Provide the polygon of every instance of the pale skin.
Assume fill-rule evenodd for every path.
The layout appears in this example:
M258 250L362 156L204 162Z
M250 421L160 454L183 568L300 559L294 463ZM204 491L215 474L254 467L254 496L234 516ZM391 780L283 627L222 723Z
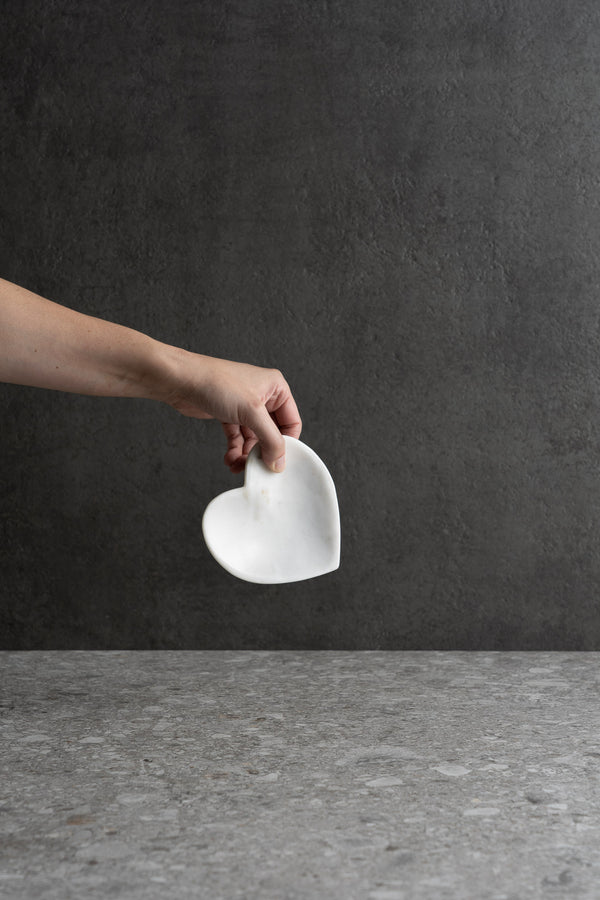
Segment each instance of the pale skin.
M285 468L285 435L298 439L302 425L297 407L287 382L279 371L193 353L158 341L138 331L81 313L46 299L0 278L0 381L88 395L153 399L170 405L185 416L220 420L227 441L226 464L234 474L241 472L251 449L258 441L264 463L275 472Z

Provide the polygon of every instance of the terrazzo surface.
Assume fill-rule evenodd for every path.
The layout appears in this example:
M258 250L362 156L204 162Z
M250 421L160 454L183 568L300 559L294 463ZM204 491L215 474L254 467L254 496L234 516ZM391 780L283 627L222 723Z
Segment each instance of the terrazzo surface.
M0 654L0 898L53 900L84 897L155 898L356 898L362 900L583 898L600 896L600 653L322 652L161 652L37 652Z

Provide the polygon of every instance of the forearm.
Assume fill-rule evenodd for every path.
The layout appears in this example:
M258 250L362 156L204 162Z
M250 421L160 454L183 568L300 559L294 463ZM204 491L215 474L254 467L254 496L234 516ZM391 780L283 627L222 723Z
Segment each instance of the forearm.
M225 462L235 472L241 471L252 446L259 440L264 462L276 471L283 470L285 450L283 434L298 438L301 431L301 420L289 387L280 372L194 353L159 342L140 332L66 308L0 278L0 381L97 396L147 398L167 403L184 415L199 418L218 418L229 441Z
M47 300L23 288L0 279L0 381L84 394L121 397L150 397L166 400L160 393L167 390L169 366L176 364L178 351L134 330L77 312Z

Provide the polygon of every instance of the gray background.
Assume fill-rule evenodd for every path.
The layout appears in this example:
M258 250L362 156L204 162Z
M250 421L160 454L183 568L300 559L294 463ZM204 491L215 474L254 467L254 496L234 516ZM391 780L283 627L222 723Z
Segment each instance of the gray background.
M192 421L151 402L88 398L0 385L2 648L600 648L599 580L600 314L600 7L595 0L572 4L550 0L434 2L253 0L152 1L11 0L2 4L0 153L2 160L0 274L52 299L200 352L282 368L297 398L305 424L303 438L329 466L338 489L343 529L342 566L336 574L288 586L256 586L237 581L217 566L202 543L202 509L215 494L241 483L221 463L224 447L218 424Z

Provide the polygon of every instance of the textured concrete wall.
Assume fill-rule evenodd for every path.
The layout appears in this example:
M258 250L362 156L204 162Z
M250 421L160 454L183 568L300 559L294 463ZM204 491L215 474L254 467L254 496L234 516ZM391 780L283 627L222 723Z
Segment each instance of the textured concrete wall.
M303 438L327 462L338 488L343 528L342 568L334 575L290 586L262 587L238 582L219 568L203 546L200 524L206 502L238 481L225 470L219 425L190 421L152 403L71 396L1 385L1 643L3 647L600 648L600 377L600 7L595 1L521 0L298 2L294 0L124 0L11 0L3 4L0 37L1 107L0 274L63 303L143 330L162 340L215 355L280 367L293 387L305 422Z

